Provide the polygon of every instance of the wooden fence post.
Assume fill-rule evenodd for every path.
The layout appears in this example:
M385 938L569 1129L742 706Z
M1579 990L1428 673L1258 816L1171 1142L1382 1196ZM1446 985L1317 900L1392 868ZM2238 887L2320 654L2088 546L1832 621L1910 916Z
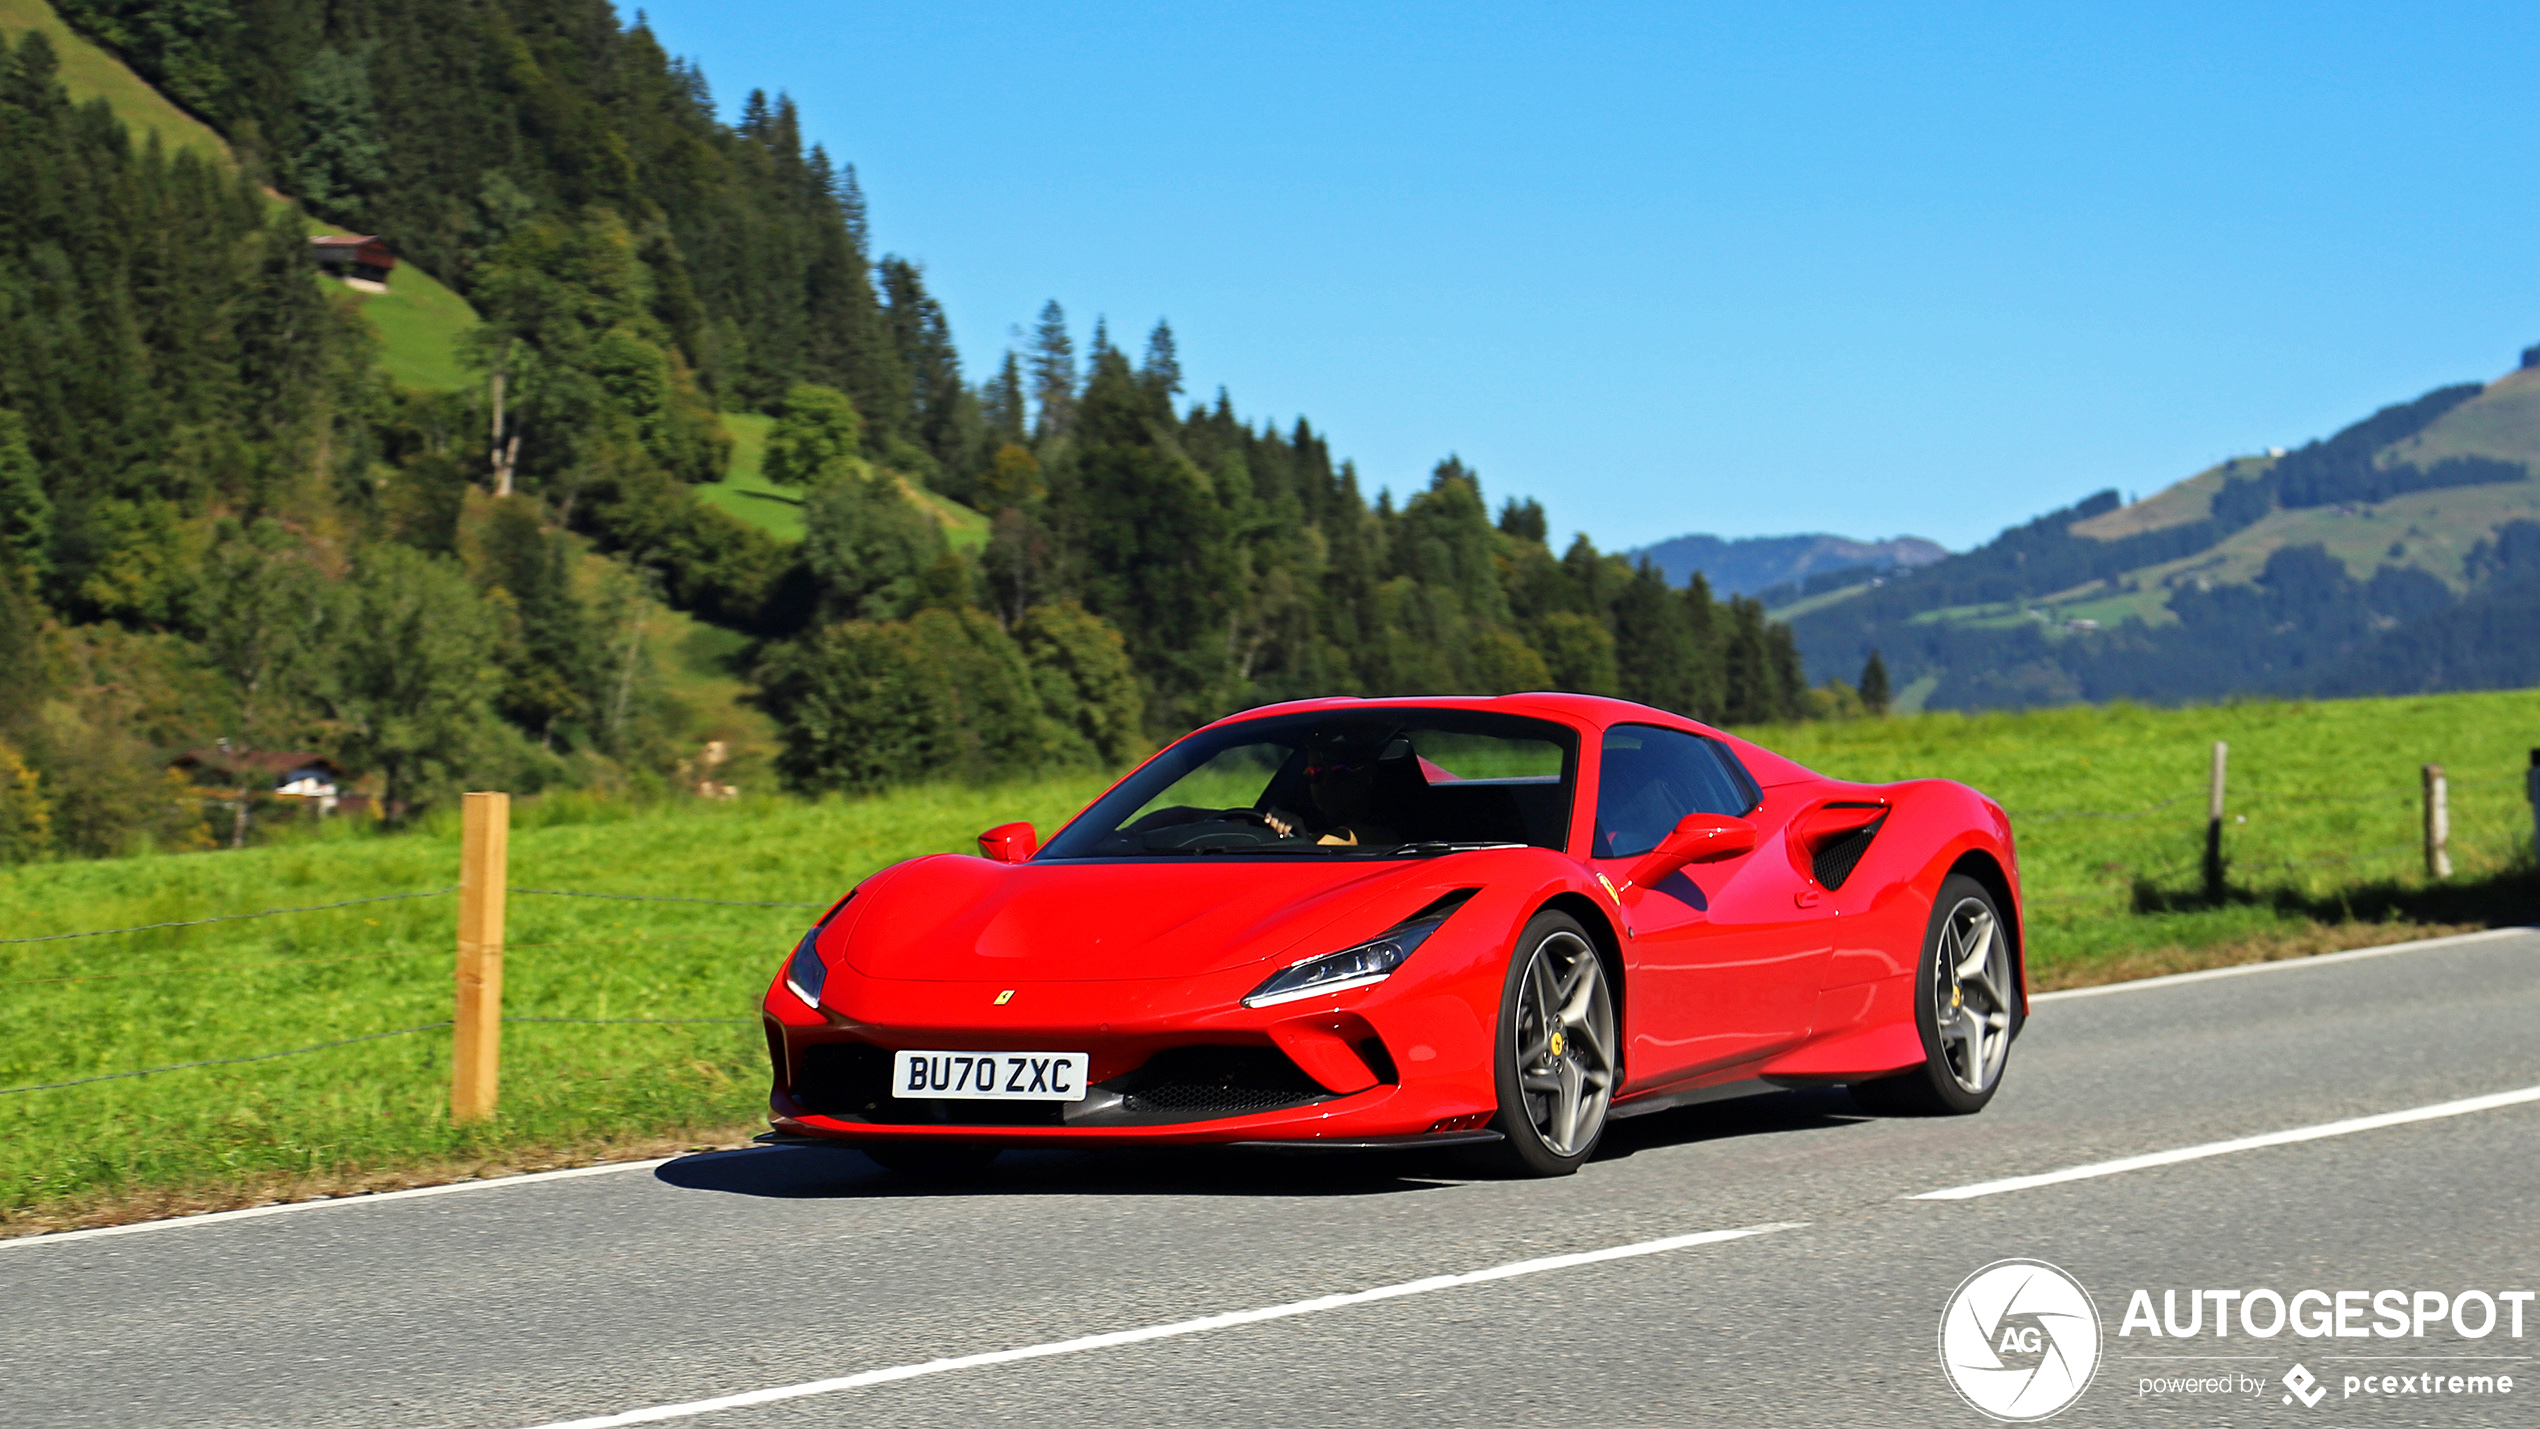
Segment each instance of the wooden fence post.
M508 793L473 792L464 794L453 1054L451 1114L453 1123L481 1122L494 1116L498 1095L508 830Z
M2443 766L2428 763L2422 769L2424 795L2423 829L2425 865L2429 877L2443 879L2451 876L2452 866L2448 851L2448 813L2447 780Z
M2225 883L2222 853L2222 836L2226 797L2227 742L2217 740L2212 745L2209 791L2209 814L2203 870L2206 896L2217 901L2223 896Z
M2540 863L2540 748L2532 748L2529 753L2529 765L2526 775L2526 795L2532 806L2533 828L2533 844L2535 863Z

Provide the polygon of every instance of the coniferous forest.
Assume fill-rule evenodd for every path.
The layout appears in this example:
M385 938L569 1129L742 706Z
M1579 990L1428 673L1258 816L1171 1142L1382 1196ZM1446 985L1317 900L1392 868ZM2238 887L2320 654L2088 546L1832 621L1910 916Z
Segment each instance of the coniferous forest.
M63 16L229 140L237 169L135 143L102 104L73 105L40 33L0 40L0 576L0 862L232 838L168 764L190 748L321 751L393 814L417 811L459 788L668 787L697 742L690 713L638 655L634 612L658 602L735 633L733 665L783 736L777 775L803 793L1125 760L1213 716L1293 696L1568 689L1618 694L1725 723L1790 717L1812 708L1791 637L1754 603L1681 588L1580 538L1557 547L1532 500L1486 504L1479 476L1450 455L1408 496L1374 493L1306 420L1278 430L1186 390L1167 324L1125 350L1098 321L1081 349L1055 300L1021 348L967 368L916 261L877 254L853 168L802 142L793 104L754 93L727 126L699 75L599 0L390 0L355 8L288 0L66 0ZM382 373L372 330L309 262L309 220L379 235L474 304L466 391L402 391ZM767 475L804 491L802 541L780 540L695 496L726 469L734 413L769 415ZM961 503L989 518L988 539L956 549L917 493Z

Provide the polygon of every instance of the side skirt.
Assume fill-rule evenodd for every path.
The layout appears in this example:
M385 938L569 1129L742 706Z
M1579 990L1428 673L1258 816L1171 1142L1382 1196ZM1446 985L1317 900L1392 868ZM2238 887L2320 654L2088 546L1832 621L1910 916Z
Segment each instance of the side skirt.
M1758 1077L1684 1090L1658 1093L1615 1104L1608 1113L1611 1119L1620 1119L1688 1106L1740 1098L1782 1090L1777 1086Z

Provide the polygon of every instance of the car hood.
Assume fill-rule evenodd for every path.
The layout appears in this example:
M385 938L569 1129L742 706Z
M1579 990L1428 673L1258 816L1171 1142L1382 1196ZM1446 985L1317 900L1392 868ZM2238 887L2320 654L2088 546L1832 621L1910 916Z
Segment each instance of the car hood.
M858 897L842 953L847 965L869 978L936 981L1104 981L1197 976L1271 958L1337 921L1349 920L1332 935L1351 940L1374 935L1437 895L1449 871L1429 861L1273 863L1217 860L1121 863L1032 862L1014 866L960 855L919 860L876 878Z

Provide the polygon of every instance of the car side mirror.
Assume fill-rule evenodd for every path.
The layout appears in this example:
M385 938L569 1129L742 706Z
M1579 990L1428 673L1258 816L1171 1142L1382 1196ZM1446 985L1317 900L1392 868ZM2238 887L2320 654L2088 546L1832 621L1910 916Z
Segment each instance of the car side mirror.
M1033 825L1027 822L1016 822L996 826L978 836L978 845L983 856L1000 863L1021 863L1032 857L1039 848L1037 833Z
M1747 819L1710 813L1696 813L1685 816L1632 870L1626 882L1634 886L1649 887L1687 864L1720 860L1753 851L1760 837L1756 826Z

